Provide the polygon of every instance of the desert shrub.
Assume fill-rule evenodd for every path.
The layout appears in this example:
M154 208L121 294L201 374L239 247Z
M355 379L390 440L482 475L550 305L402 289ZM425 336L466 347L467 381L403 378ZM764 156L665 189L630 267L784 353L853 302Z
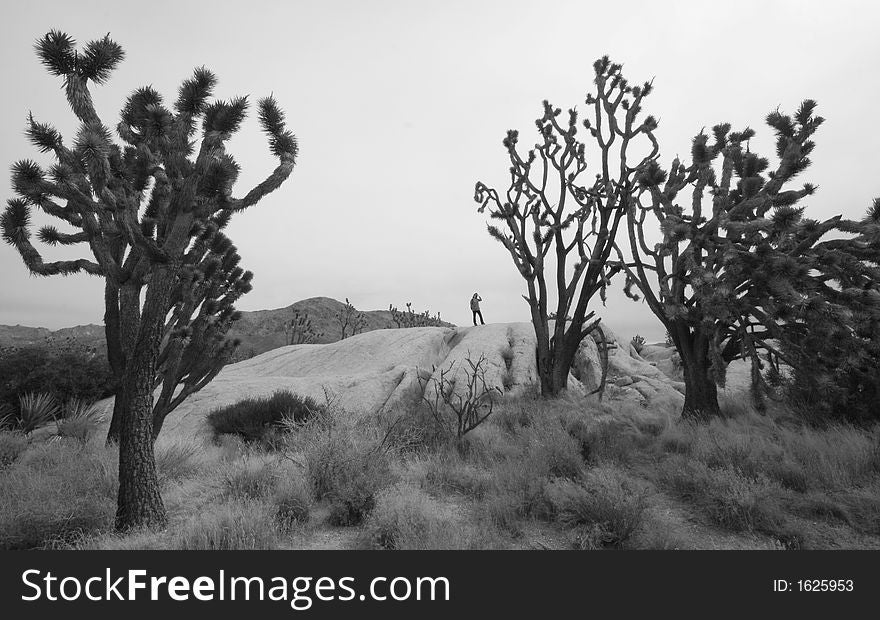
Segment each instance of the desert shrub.
M401 411L395 410L379 414L379 426L386 443L391 446L400 454L418 453L427 450L435 450L447 443L447 436L443 429L438 426L432 414L425 404Z
M230 497L241 499L250 499L257 500L266 498L273 494L278 478L278 471L274 465L257 459L247 459L241 462L231 465L224 471L223 476L224 489Z
M277 545L278 534L271 506L263 502L248 500L232 500L209 506L182 525L174 537L173 548L187 550L251 550L272 549Z
M312 503L311 494L302 477L289 475L279 479L273 498L276 508L275 517L278 524L284 529L288 529L296 524L303 524L308 522Z
M335 525L358 525L374 507L376 493L394 480L388 457L381 442L362 430L336 420L331 421L306 430L304 453L310 486L317 500L327 499L330 504L329 522Z
M234 404L216 409L208 414L207 420L215 435L230 434L236 435L249 442L270 441L277 439L275 435L284 425L285 421L302 424L324 407L309 397L303 397L286 390L278 390L268 397L253 397L242 400Z
M0 403L6 403L17 411L19 405L18 398L20 394L31 392L49 392L59 403L74 398L92 402L112 395L114 383L105 354L81 347L58 352L42 347L29 347L13 350L8 350L0 354Z
M442 549L461 548L464 541L458 526L451 518L445 515L442 506L418 488L404 484L397 484L378 493L375 508L370 515L365 525L365 537L370 547L386 549Z
M92 437L99 427L104 418L102 409L93 403L76 398L72 398L65 402L60 411L60 417L56 418L56 432L57 436L73 438L84 444Z
M589 471L582 481L559 480L551 482L547 487L546 494L560 523L576 530L576 545L580 548L597 548L620 547L627 543L642 523L644 513L648 505L647 492L635 484L617 469L601 467Z
M167 441L160 439L155 446L154 452L158 476L161 484L168 481L179 482L195 475L203 465L204 461L202 457L204 447L194 441Z
M75 441L62 440L31 447L10 466L0 472L0 549L24 549L64 545L84 534L108 530L112 526L116 508L116 459L112 448L91 444L84 446Z
M419 374L418 380L422 394L422 402L428 409L438 429L449 436L459 440L488 420L494 410L496 402L503 393L501 388L487 383L488 360L483 353L475 362L469 355L456 367L452 361L447 369L439 368L439 377L430 376L426 378ZM438 369L432 367L432 373Z
M29 442L27 436L22 433L14 431L0 431L0 468L10 466L27 449Z

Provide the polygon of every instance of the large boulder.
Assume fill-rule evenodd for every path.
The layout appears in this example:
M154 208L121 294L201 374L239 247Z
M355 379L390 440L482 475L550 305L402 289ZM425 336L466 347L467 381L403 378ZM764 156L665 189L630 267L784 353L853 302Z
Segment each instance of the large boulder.
M431 389L445 371L446 385L455 394L466 395L470 363L482 365L487 387L495 389L500 398L540 393L536 363L534 331L530 323L511 323L458 328L434 327L402 329L381 329L357 335L335 343L300 345L281 347L224 368L209 385L186 400L166 421L163 433L189 434L205 430L204 417L212 410L248 397L268 395L277 390L285 389L323 401L330 399L354 415L367 415L393 409L405 410L419 403L426 387ZM683 386L669 379L662 371L628 347L621 346L612 330L603 327L609 346L609 367L605 399L634 403L645 407L681 410ZM586 338L578 351L569 381L570 391L579 396L589 395L601 381L601 357L596 337Z
M604 397L611 401L622 401L639 405L644 407L665 408L679 412L684 402L684 383L672 381L664 372L642 357L630 343L622 343L612 329L601 323L602 333L594 330L593 337L594 343L602 341L603 337L608 351L608 373Z

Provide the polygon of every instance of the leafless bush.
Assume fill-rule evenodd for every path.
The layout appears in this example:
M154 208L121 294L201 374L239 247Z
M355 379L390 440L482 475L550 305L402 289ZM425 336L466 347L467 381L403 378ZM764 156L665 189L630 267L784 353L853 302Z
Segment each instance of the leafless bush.
M419 375L419 383L422 390L422 400L426 403L433 418L439 427L447 434L453 434L459 439L484 422L492 413L495 402L495 397L504 394L498 386L489 386L486 381L487 359L482 353L475 363L469 355L465 359L466 365L463 369L466 379L466 390L455 390L458 373L454 371L454 363L445 369L441 369L439 378L424 379ZM455 420L450 419L449 410L454 414ZM432 375L436 368L432 367Z

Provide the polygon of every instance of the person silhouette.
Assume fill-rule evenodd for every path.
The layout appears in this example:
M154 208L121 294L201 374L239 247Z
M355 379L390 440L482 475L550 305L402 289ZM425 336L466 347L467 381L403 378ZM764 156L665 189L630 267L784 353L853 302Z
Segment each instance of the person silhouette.
M473 315L473 323L475 327L477 324L477 316L479 316L481 325L485 325L481 311L479 303L482 299L476 291L470 301L470 307L472 311Z

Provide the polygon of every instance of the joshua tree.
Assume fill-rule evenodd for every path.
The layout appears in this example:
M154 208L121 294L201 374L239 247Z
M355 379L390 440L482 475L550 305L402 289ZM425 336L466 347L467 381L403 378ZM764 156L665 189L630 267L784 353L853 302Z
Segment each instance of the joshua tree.
M336 315L336 319L340 326L341 332L341 340L362 332L366 326L366 316L355 308L350 302L348 298L346 298L344 307Z
M845 419L857 422L875 422L880 416L877 403L880 398L880 197L873 202L864 218L857 222L842 222L839 227L856 234L847 241L837 239L819 244L811 250L823 265L824 276L835 283L830 292L834 312L825 312L824 305L811 304L803 309L799 320L785 323L780 327L784 337L778 342L783 356L792 365L786 377L777 376L787 388L787 395L795 400L801 408L815 415ZM770 377L780 370L774 365Z
M582 121L598 154L595 178L581 180L588 167L587 145L577 139L578 115L574 109L569 110L567 122L559 122L560 111L545 101L543 116L536 121L540 141L523 155L518 149L519 133L510 129L503 143L510 161L510 184L503 196L479 181L474 192L481 213L488 207L490 216L506 224L506 232L490 224L487 232L504 245L527 286L527 296L537 340L537 358L542 394L551 396L566 388L569 371L580 342L599 324L587 307L597 291L604 300L604 288L618 268L608 264L618 229L632 203L636 172L657 154L658 146L653 134L658 122L650 115L639 121L643 101L653 89L650 83L632 87L622 76L621 67L605 57L594 63L595 91L586 95L590 118ZM553 294L556 301L555 316L572 318L548 324Z
M859 224L837 217L821 222L805 218L797 203L814 192L814 186L805 183L800 189L785 189L786 184L810 165L809 155L815 146L811 137L824 119L813 115L816 103L807 99L792 118L777 111L766 118L776 134L778 167L766 174L770 162L749 150L748 142L755 131L731 132L729 123L713 127L713 143L703 131L693 139L692 164L684 165L676 158L667 174L653 158L639 172L640 191L627 213L630 257L618 252L619 263L627 273L626 292L636 299L631 287L638 287L653 313L663 322L681 358L686 388L683 417L705 418L718 414L717 385L723 385L728 364L738 358L751 360L753 394L760 407L763 387L761 351L787 359L777 343L796 334L807 317L821 315L845 324L854 298L862 305L871 305L877 293L862 290L876 287L876 272L858 258L859 248L849 239L819 241L830 232L846 233L859 229ZM646 226L654 217L659 222L662 240L652 247Z
M443 325L439 312L433 317L428 310L418 313L413 310L411 302L406 302L406 311L401 311L396 307L390 304L389 309L392 319L398 328L423 327L435 327Z
M285 128L283 114L272 97L259 100L259 118L279 166L263 181L239 199L231 194L240 167L224 147L246 117L247 97L209 102L217 78L203 67L182 83L172 108L164 107L162 96L150 87L139 88L126 100L116 131L124 144L117 144L93 107L89 83L103 84L123 58L123 49L108 37L88 43L80 52L70 36L53 30L35 44L38 55L50 73L63 78L67 101L81 124L72 145L65 145L57 129L29 118L26 134L40 151L53 154L57 162L47 171L28 159L13 165L13 187L19 197L9 201L2 219L3 239L16 247L30 271L38 275L88 273L105 279L105 325L110 366L123 378L116 393L120 452L117 529L163 524L166 518L157 482L153 450L154 433L165 414L179 402L179 395L201 388L213 375L216 369L206 357L216 353L221 360L229 350L222 336L236 315L230 304L250 287L250 274L237 267L238 257L230 243L220 232L232 215L253 205L280 186L292 172L298 147L294 135ZM50 225L39 230L38 239L51 244L87 244L92 257L46 263L31 242L31 208L35 206L73 227L75 232L61 232ZM154 388L163 387L154 408Z
M313 327L309 314L306 312L301 313L298 309L293 309L291 320L285 324L285 329L288 345L313 343L318 338L323 336L323 332L316 332Z

